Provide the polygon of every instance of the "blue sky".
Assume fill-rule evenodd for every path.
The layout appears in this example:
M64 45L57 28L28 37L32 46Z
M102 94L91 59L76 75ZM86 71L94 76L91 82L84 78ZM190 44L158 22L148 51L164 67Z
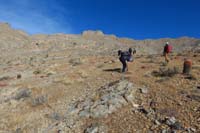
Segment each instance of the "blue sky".
M7 22L11 24L13 28L22 29L30 34L43 33L49 34L56 33L78 34L85 30L101 30L107 34L114 34L120 37L129 37L135 39L163 38L168 37L175 38L185 36L200 38L200 0L0 0L0 21Z

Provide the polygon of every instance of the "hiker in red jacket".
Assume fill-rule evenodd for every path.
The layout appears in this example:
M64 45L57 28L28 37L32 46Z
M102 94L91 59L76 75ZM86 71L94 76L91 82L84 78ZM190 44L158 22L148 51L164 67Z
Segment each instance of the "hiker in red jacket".
M169 60L168 55L172 50L172 46L168 44L170 43L166 42L166 45L164 46L163 55L165 56L165 60L168 64Z

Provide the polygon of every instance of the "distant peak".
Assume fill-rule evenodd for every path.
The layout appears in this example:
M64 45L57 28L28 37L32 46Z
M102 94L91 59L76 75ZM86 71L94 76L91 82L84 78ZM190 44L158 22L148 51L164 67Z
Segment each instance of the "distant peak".
M91 30L87 30L82 32L82 36L104 36L104 33L102 31L98 30L95 31Z
M4 22L0 22L0 27L3 28L11 28L11 25L8 23Z

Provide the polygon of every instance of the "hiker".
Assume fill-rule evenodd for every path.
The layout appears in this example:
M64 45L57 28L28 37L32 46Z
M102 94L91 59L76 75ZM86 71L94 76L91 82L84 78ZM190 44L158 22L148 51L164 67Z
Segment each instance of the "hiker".
M169 60L168 54L172 51L172 46L168 44L170 43L168 42L167 41L164 47L163 54L165 56L165 60L168 64Z
M118 56L120 56L119 59L122 64L122 72L128 71L128 66L126 62L133 62L133 55L131 55L136 53L136 52L135 48L133 51L130 47L128 51L121 52L123 51L119 50L118 52Z

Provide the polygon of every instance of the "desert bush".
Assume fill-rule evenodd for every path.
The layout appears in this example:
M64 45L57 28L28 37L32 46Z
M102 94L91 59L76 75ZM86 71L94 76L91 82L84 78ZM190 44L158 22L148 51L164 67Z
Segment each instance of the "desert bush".
M17 79L21 79L22 75L21 74L17 74Z
M41 74L41 70L36 70L32 73L36 75L38 74Z
M79 58L73 58L75 59L71 59L70 58L69 63L73 65L71 66L76 66L82 64L81 59Z
M1 81L7 80L11 78L8 76L3 76L5 77L1 77L0 80Z
M164 67L168 65L168 63L167 62L163 62L162 61L161 66L165 66Z
M52 112L54 113L48 115L48 119L49 118L53 120L60 120L64 118L62 115L56 112Z
M184 56L184 54L182 53L177 53L176 57L177 56Z
M174 67L172 68L160 68L159 71L153 71L152 74L154 76L167 77L172 77L179 73L179 71L178 67Z
M32 105L34 106L41 105L47 102L48 99L46 95L42 95L37 97L33 99L32 100Z
M152 59L155 58L155 55L148 55L147 57L148 59Z
M30 89L23 89L19 91L14 98L16 100L21 100L19 99L30 97L32 92L31 91Z

